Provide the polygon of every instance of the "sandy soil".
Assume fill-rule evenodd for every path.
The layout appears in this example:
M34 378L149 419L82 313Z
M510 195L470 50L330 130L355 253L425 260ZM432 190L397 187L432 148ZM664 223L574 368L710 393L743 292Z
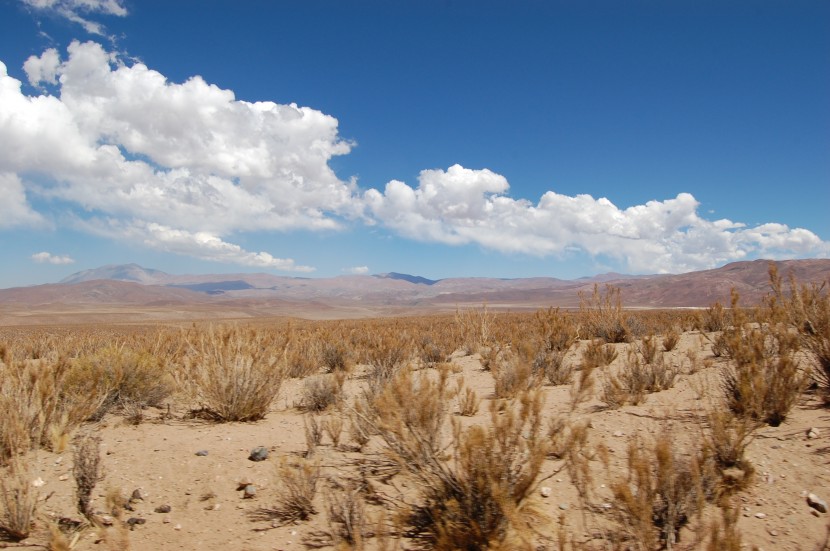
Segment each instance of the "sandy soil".
M300 550L317 533L328 529L322 492L317 492L317 513L310 521L275 528L267 521L252 520L251 513L272 503L277 486L276 465L282 457L298 457L306 451L302 412L298 408L300 381L287 381L267 418L255 423L212 424L187 419L183 404L173 404L170 414L163 410L146 410L147 419L138 426L127 425L121 417L109 416L99 425L105 476L95 489L94 506L103 512L108 489L116 489L128 496L138 489L143 496L124 517L145 518L145 523L122 532L132 550L188 549L213 550ZM627 443L637 435L646 440L664 428L672 431L678 450L688 449L701 438L700 416L715 385L722 364L711 356L707 344L697 333L685 333L678 347L665 358L688 371L691 364L686 352L695 351L699 371L682 375L673 389L650 395L643 405L610 410L595 398L581 405L573 415L590 421L589 449L608 448L610 460L607 470L599 459L592 460L593 490L590 501L595 511L582 508L575 489L566 471L553 474L562 464L553 459L546 462L544 475L551 477L541 484L551 488L551 496L535 498L550 520L538 525L540 549L557 549L552 539L557 519L564 514L568 530L577 541L600 545L596 535L610 526L611 481L625 476ZM740 496L742 511L738 527L748 548L803 550L820 549L828 529L828 515L815 513L806 503L805 494L811 491L830 501L830 412L808 394L781 426L760 428L747 453L757 472L754 482ZM39 489L45 516L79 518L74 502L71 453L39 452L30 454L31 477L45 482ZM491 374L482 370L477 356L455 356L456 378L462 377L484 399L476 417L460 418L465 423L486 422L494 385ZM326 436L317 453L325 477L342 477L352 469L348 463L361 455L346 448L334 449ZM569 387L545 387L547 417L569 413ZM114 529L109 529L108 544L95 529L81 532L76 550L119 548ZM406 490L402 477L387 482L373 480L376 491L393 497ZM259 463L248 460L251 449L263 445L270 450L270 458ZM346 384L346 394L353 397L362 383L357 370ZM242 482L255 485L256 496L247 500L239 489ZM44 542L45 535L40 531L24 543ZM166 514L154 511L165 504L171 508ZM367 452L378 451L380 446L373 441ZM807 438L810 428L815 429L819 437ZM715 515L716 508L710 506L706 516ZM622 344L617 364L625 357ZM348 429L344 430L343 442L348 440ZM208 455L195 455L203 449Z

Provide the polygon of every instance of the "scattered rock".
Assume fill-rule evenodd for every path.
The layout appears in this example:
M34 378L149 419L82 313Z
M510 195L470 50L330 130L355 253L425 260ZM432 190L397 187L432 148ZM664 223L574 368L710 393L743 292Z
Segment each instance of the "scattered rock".
M131 528L129 529L134 530L135 526L138 525L142 525L146 523L146 519L136 517L132 517L127 520L127 525Z
M807 439L815 439L819 437L820 433L818 429L811 427L806 431L806 435Z
M140 488L138 488L133 491L130 498L130 501L136 501L140 500L143 501L144 499L144 495Z
M101 515L96 518L101 522L102 525L107 526L112 526L114 522L114 520L112 516L108 515Z
M42 478L38 477L38 478L32 481L32 486L36 488L39 488L45 485L45 483Z
M181 524L177 524L174 526L174 530L181 530L182 527Z
M766 518L766 514L762 512L759 512L754 515L754 516L759 519L764 519Z
M619 431L614 431L612 434L612 436L617 437L622 437L626 434L622 431L617 430Z
M569 508L568 504L564 503L562 503L558 505L559 509L564 511L569 509L567 508Z
M545 486L541 488L540 492L541 496L546 498L550 496L553 490L549 487Z
M251 450L251 452L249 456L249 460L257 462L262 461L268 459L269 454L268 449L262 446L260 446Z
M256 496L256 489L254 485L250 484L247 484L243 489L243 498L246 499L250 499Z
M61 481L65 481L69 479L69 476L65 474L60 476L59 476L58 480Z
M207 451L209 450L200 450L195 453L196 456L207 456L209 452Z
M818 511L822 513L828 513L828 507L826 502L814 493L808 494L806 499L809 506Z
M170 505L166 504L156 507L154 511L157 513L167 513L171 512L172 509Z

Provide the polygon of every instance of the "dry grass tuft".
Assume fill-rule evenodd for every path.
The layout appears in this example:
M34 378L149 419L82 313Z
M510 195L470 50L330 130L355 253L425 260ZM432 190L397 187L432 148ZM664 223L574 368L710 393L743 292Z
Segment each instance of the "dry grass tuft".
M30 481L28 470L21 461L14 461L10 466L7 476L0 478L0 526L0 537L13 541L20 541L29 537L36 515L38 504L38 496Z
M316 495L318 482L320 477L320 465L307 460L298 460L290 462L283 458L277 466L275 485L277 492L274 504L270 507L258 509L251 514L255 520L271 520L283 525L305 521L318 512L313 503Z
M101 467L100 446L101 440L99 436L89 435L83 435L76 439L73 451L73 475L75 482L78 511L88 519L92 520L94 511L91 502L92 493L97 483L103 479L103 472Z

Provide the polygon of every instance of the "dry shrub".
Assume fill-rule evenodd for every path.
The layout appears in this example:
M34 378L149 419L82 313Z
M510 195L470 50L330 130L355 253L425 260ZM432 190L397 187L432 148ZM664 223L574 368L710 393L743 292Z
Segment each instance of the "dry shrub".
M320 477L320 467L318 463L300 459L290 462L283 458L277 466L275 483L276 493L274 504L270 507L258 508L251 516L256 520L271 520L283 525L307 520L317 513L313 503L316 495L318 482Z
M419 548L443 550L503 548L519 548L528 546L529 519L536 514L528 502L537 482L548 448L547 440L540 433L542 400L539 392L523 394L518 401L518 411L513 407L502 411L493 403L489 427L474 425L465 430L455 423L451 462L446 461L435 451L423 446L420 441L388 424L379 425L380 434L390 450L406 469L413 480L418 494L415 503L403 504L403 511L399 520L405 537L413 538Z
M340 402L343 397L342 389L345 378L345 372L341 372L335 373L316 375L308 378L303 381L302 394L302 406L306 411L321 412Z
M592 397L595 384L595 379L594 374L595 366L583 365L578 374L580 375L573 381L569 390L571 411L574 411L582 403L588 400Z
M92 492L99 481L103 479L103 472L101 467L100 446L101 437L93 435L82 435L76 440L73 451L73 474L76 490L76 495L78 511L88 519L92 520L93 511L91 501Z
M412 341L407 335L395 333L391 332L380 332L372 337L365 352L366 360L370 367L367 377L368 387L368 393L373 396L379 394L396 375L405 368L412 355Z
M809 382L809 373L801 369L798 362L799 336L782 323L778 323L769 312L769 322L758 324L748 324L742 311L734 309L736 326L724 332L730 359L729 368L723 372L722 387L727 406L737 415L777 426L784 420ZM737 294L733 298L733 304L737 303Z
M599 285L595 284L591 296L583 292L579 292L580 304L580 317L586 338L600 339L608 343L620 343L629 341L630 331L624 316L621 301L620 288L606 284L604 293L600 291Z
M628 478L612 484L618 519L624 533L635 548L647 550L656 549L672 549L674 544L679 542L680 530L697 514L701 512L705 501L701 473L701 457L681 458L675 451L675 447L669 434L663 431L652 445L647 448L639 441L631 441L628 451Z
M662 345L664 352L669 352L675 349L680 339L680 333L672 326L666 333L663 337Z
M359 488L352 483L347 486L329 490L326 494L326 507L329 530L328 534L336 549L349 549L353 550L362 549L364 540L368 535L366 514L364 501Z
M629 354L627 362L617 375L607 375L603 381L602 401L612 408L618 408L627 403L637 405L645 401L647 394L658 392L672 388L679 371L672 366L667 365L661 355L655 363L645 363L635 354Z
M456 329L459 334L459 338L461 349L468 355L479 352L482 347L491 344L493 326L494 324L494 315L488 311L486 304L480 309L456 310L455 317Z
M323 342L321 350L321 362L326 371L331 373L344 372L348 372L351 368L351 359L349 353L348 348L340 342Z
M315 453L317 447L321 444L324 431L324 423L319 423L315 415L304 415L303 417L305 438L307 447L306 456L308 458L312 457Z
M820 284L800 285L796 282L794 276L790 278L788 295L784 292L782 282L775 266L772 262L770 268L770 277L773 293L769 300L770 308L797 330L802 348L808 352L814 361L816 368L814 374L816 380L824 392L826 402L830 405L830 294L825 283Z
M322 425L323 429L330 439L333 447L338 448L342 433L344 422L342 418L338 416L332 416L325 420Z
M439 447L448 408L447 370L440 371L437 379L430 373L422 372L415 374L408 370L402 370L375 400L373 406L375 414L376 432L399 438L407 444L401 448L414 455L406 459L416 462L435 453Z
M700 313L696 325L699 330L706 333L711 333L723 331L731 324L730 314L723 306L720 302L714 302L716 303Z
M540 352L534 360L532 371L543 373L548 382L555 386L566 385L571 383L575 369L574 363L565 362L566 351L550 351L548 352Z
M29 479L29 474L28 470L21 461L17 460L12 463L6 476L0 478L0 538L16 541L20 541L29 537L36 514L38 503L38 496Z
M713 520L710 526L710 530L706 547L706 551L741 551L745 548L741 541L741 537L740 533L737 529L737 523L740 512L740 505L727 503L723 503L720 507L721 513L721 521Z
M704 438L704 448L711 456L720 475L721 487L714 490L716 493L728 495L746 487L751 481L754 474L754 467L745 457L746 449L753 439L753 433L758 427L758 423L750 419L737 417L727 408L711 408L707 415L708 430Z
M473 416L478 412L481 401L476 392L472 388L463 386L463 383L459 383L458 398L458 402L459 414L463 416Z
M0 426L0 464L4 463L17 454L40 447L61 452L70 433L93 415L102 405L110 389L107 381L99 379L96 374L75 368L65 357L53 361L45 360L14 360L7 354L7 359L0 364L0 419L4 419Z
M198 405L197 413L215 421L223 422L259 420L266 416L273 401L279 393L285 374L283 359L276 351L269 347L262 334L253 330L245 332L235 327L213 327L187 336L191 352L184 358L184 365L174 373L186 395Z
M534 372L532 365L524 361L512 354L506 354L504 361L493 364L500 366L497 368L491 368L494 378L494 394L497 399L512 399L521 393L529 391L540 386L543 381L543 374Z
M592 368L608 366L617 358L618 352L613 344L607 344L603 339L592 339L582 351L582 362L583 368L588 367Z
M110 389L103 404L93 415L93 419L101 419L106 413L114 408L160 406L174 391L175 383L164 364L163 359L146 352L138 352L122 346L112 345L77 359L73 366L73 371L82 377L97 378L105 382L106 386Z
M649 334L641 340L637 348L639 353L642 357L644 364L652 364L657 359L658 347L657 339L653 334Z

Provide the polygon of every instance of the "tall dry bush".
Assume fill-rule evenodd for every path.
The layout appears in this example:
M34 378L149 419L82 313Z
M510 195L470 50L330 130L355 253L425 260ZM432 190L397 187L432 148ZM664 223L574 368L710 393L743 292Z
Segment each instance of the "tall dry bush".
M578 340L579 330L572 316L561 313L558 308L545 310L534 313L536 340L538 344L534 349L532 369L534 373L543 374L550 384L557 386L570 384L576 366L571 362L564 361L567 353Z
M456 326L456 331L458 332L462 350L467 354L473 354L479 352L482 347L492 344L495 319L494 315L488 310L486 304L479 309L456 310L455 318Z
M245 331L237 327L218 327L212 326L207 329L187 334L189 351L179 369L174 371L175 378L187 396L196 406L194 412L218 422L243 421L253 421L265 417L279 392L285 376L283 349L274 349L262 333L253 329Z
M814 377L824 393L826 403L830 404L830 293L828 293L827 283L798 284L794 277L790 276L788 293L784 291L782 280L775 265L771 263L769 271L772 291L769 301L770 308L788 322L797 331L802 349L810 355L815 363Z
M6 539L17 542L28 538L32 530L38 507L38 495L29 478L29 470L21 460L14 460L11 465L6 476L0 477L0 539Z
M626 537L629 548L646 550L661 549L672 549L680 541L680 530L702 511L705 501L701 463L704 459L698 456L684 458L675 451L676 447L668 433L660 433L652 445L648 446L636 440L630 443L628 451L628 477L612 484L618 521Z
M0 365L0 422L0 464L4 464L13 456L35 448L44 447L51 450L62 451L71 432L92 416L102 405L111 389L108 382L99 378L93 373L74 367L71 361L64 357L54 360L14 360L8 352Z
M73 369L79 377L96 378L105 383L109 390L103 404L92 416L96 419L101 419L109 410L134 406L141 408L152 406L160 406L171 396L175 389L175 383L165 364L165 360L146 351L139 351L128 348L122 344L108 346L93 353L79 358L74 362Z
M417 492L416 501L402 504L402 513L399 519L404 536L413 539L418 548L444 550L506 548L523 548L529 544L530 530L529 519L537 514L529 502L538 481L548 448L548 441L541 433L541 393L535 392L522 395L515 406L502 410L493 402L489 426L474 425L465 429L455 422L451 461L446 461L438 451L396 429L396 425L382 424L378 426L382 439L407 470Z
M742 309L733 308L734 326L724 332L730 363L723 376L722 387L727 406L738 415L775 426L784 421L809 382L810 373L800 367L798 359L800 345L797 333L791 331L788 325L780 322L773 310L758 315L761 323L750 323ZM737 293L733 293L733 305L737 305Z
M678 369L666 363L663 356L657 356L655 361L653 353L651 362L646 362L645 358L650 355L640 355L630 352L624 365L617 374L607 374L603 380L602 399L610 408L617 408L627 404L637 405L645 401L647 395L672 388L678 373Z
M317 513L314 503L321 471L319 463L301 459L289 461L284 458L277 464L275 482L276 495L272 505L255 510L251 515L255 520L269 520L278 524L288 524L307 520Z
M600 339L608 343L615 343L628 342L630 335L630 329L626 320L622 306L620 288L610 285L606 285L604 291L600 291L600 286L595 284L591 295L580 291L579 296L580 301L579 312L581 324L584 329L584 338Z

